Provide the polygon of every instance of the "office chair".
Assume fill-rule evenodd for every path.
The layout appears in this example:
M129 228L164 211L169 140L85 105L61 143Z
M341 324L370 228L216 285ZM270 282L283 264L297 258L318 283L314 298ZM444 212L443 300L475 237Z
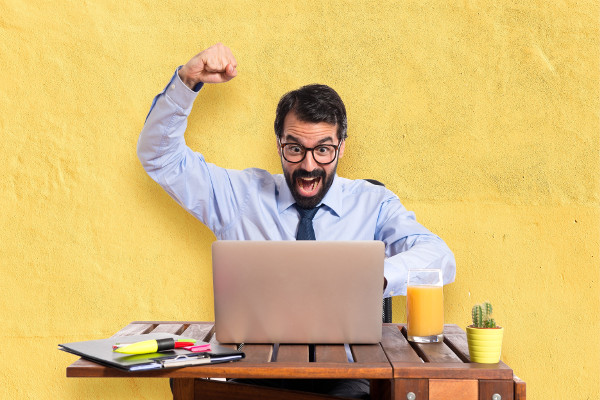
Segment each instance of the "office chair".
M391 323L392 321L392 301L391 297L390 297L383 299L382 318L383 323ZM384 184L376 180L372 179L364 179L374 185L385 186Z

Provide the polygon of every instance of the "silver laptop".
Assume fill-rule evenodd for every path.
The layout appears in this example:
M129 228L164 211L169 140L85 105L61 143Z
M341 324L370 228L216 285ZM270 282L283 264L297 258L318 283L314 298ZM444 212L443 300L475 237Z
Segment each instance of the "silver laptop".
M212 246L215 319L216 339L222 343L376 343L381 341L384 250L384 244L379 241L215 241Z

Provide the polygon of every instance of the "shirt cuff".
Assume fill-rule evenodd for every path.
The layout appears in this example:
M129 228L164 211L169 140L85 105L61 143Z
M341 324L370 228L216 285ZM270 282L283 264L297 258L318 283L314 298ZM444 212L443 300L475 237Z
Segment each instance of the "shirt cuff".
M185 110L191 108L199 90L203 87L203 83L196 84L193 90L183 83L178 74L180 66L176 70L170 82L163 91L176 105Z
M384 262L384 276L387 280L387 285L384 291L383 298L400 295L406 295L407 268L400 268L397 264L397 260L395 264L391 262L386 259Z

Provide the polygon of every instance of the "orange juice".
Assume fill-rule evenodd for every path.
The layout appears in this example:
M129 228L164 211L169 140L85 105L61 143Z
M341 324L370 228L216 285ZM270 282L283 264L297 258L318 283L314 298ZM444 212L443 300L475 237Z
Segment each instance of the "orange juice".
M422 337L442 334L444 321L443 302L443 290L442 286L424 285L407 286L407 324L408 336L417 336Z

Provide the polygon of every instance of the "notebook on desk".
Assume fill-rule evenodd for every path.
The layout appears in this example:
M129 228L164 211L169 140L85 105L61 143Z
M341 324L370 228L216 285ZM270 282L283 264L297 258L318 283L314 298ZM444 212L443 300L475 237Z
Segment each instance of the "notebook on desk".
M215 332L217 340L222 343L376 343L381 341L384 249L384 243L377 241L216 241L212 246L215 319Z
M105 339L59 344L59 350L74 354L91 361L107 366L116 368L130 372L152 370L164 368L174 368L224 362L235 361L245 357L244 353L214 344L210 344L206 350L198 353L184 349L176 349L147 354L125 354L114 352L112 347L117 343L134 343L147 340L169 338L180 339L179 336L167 333L150 333L141 335L114 337Z

